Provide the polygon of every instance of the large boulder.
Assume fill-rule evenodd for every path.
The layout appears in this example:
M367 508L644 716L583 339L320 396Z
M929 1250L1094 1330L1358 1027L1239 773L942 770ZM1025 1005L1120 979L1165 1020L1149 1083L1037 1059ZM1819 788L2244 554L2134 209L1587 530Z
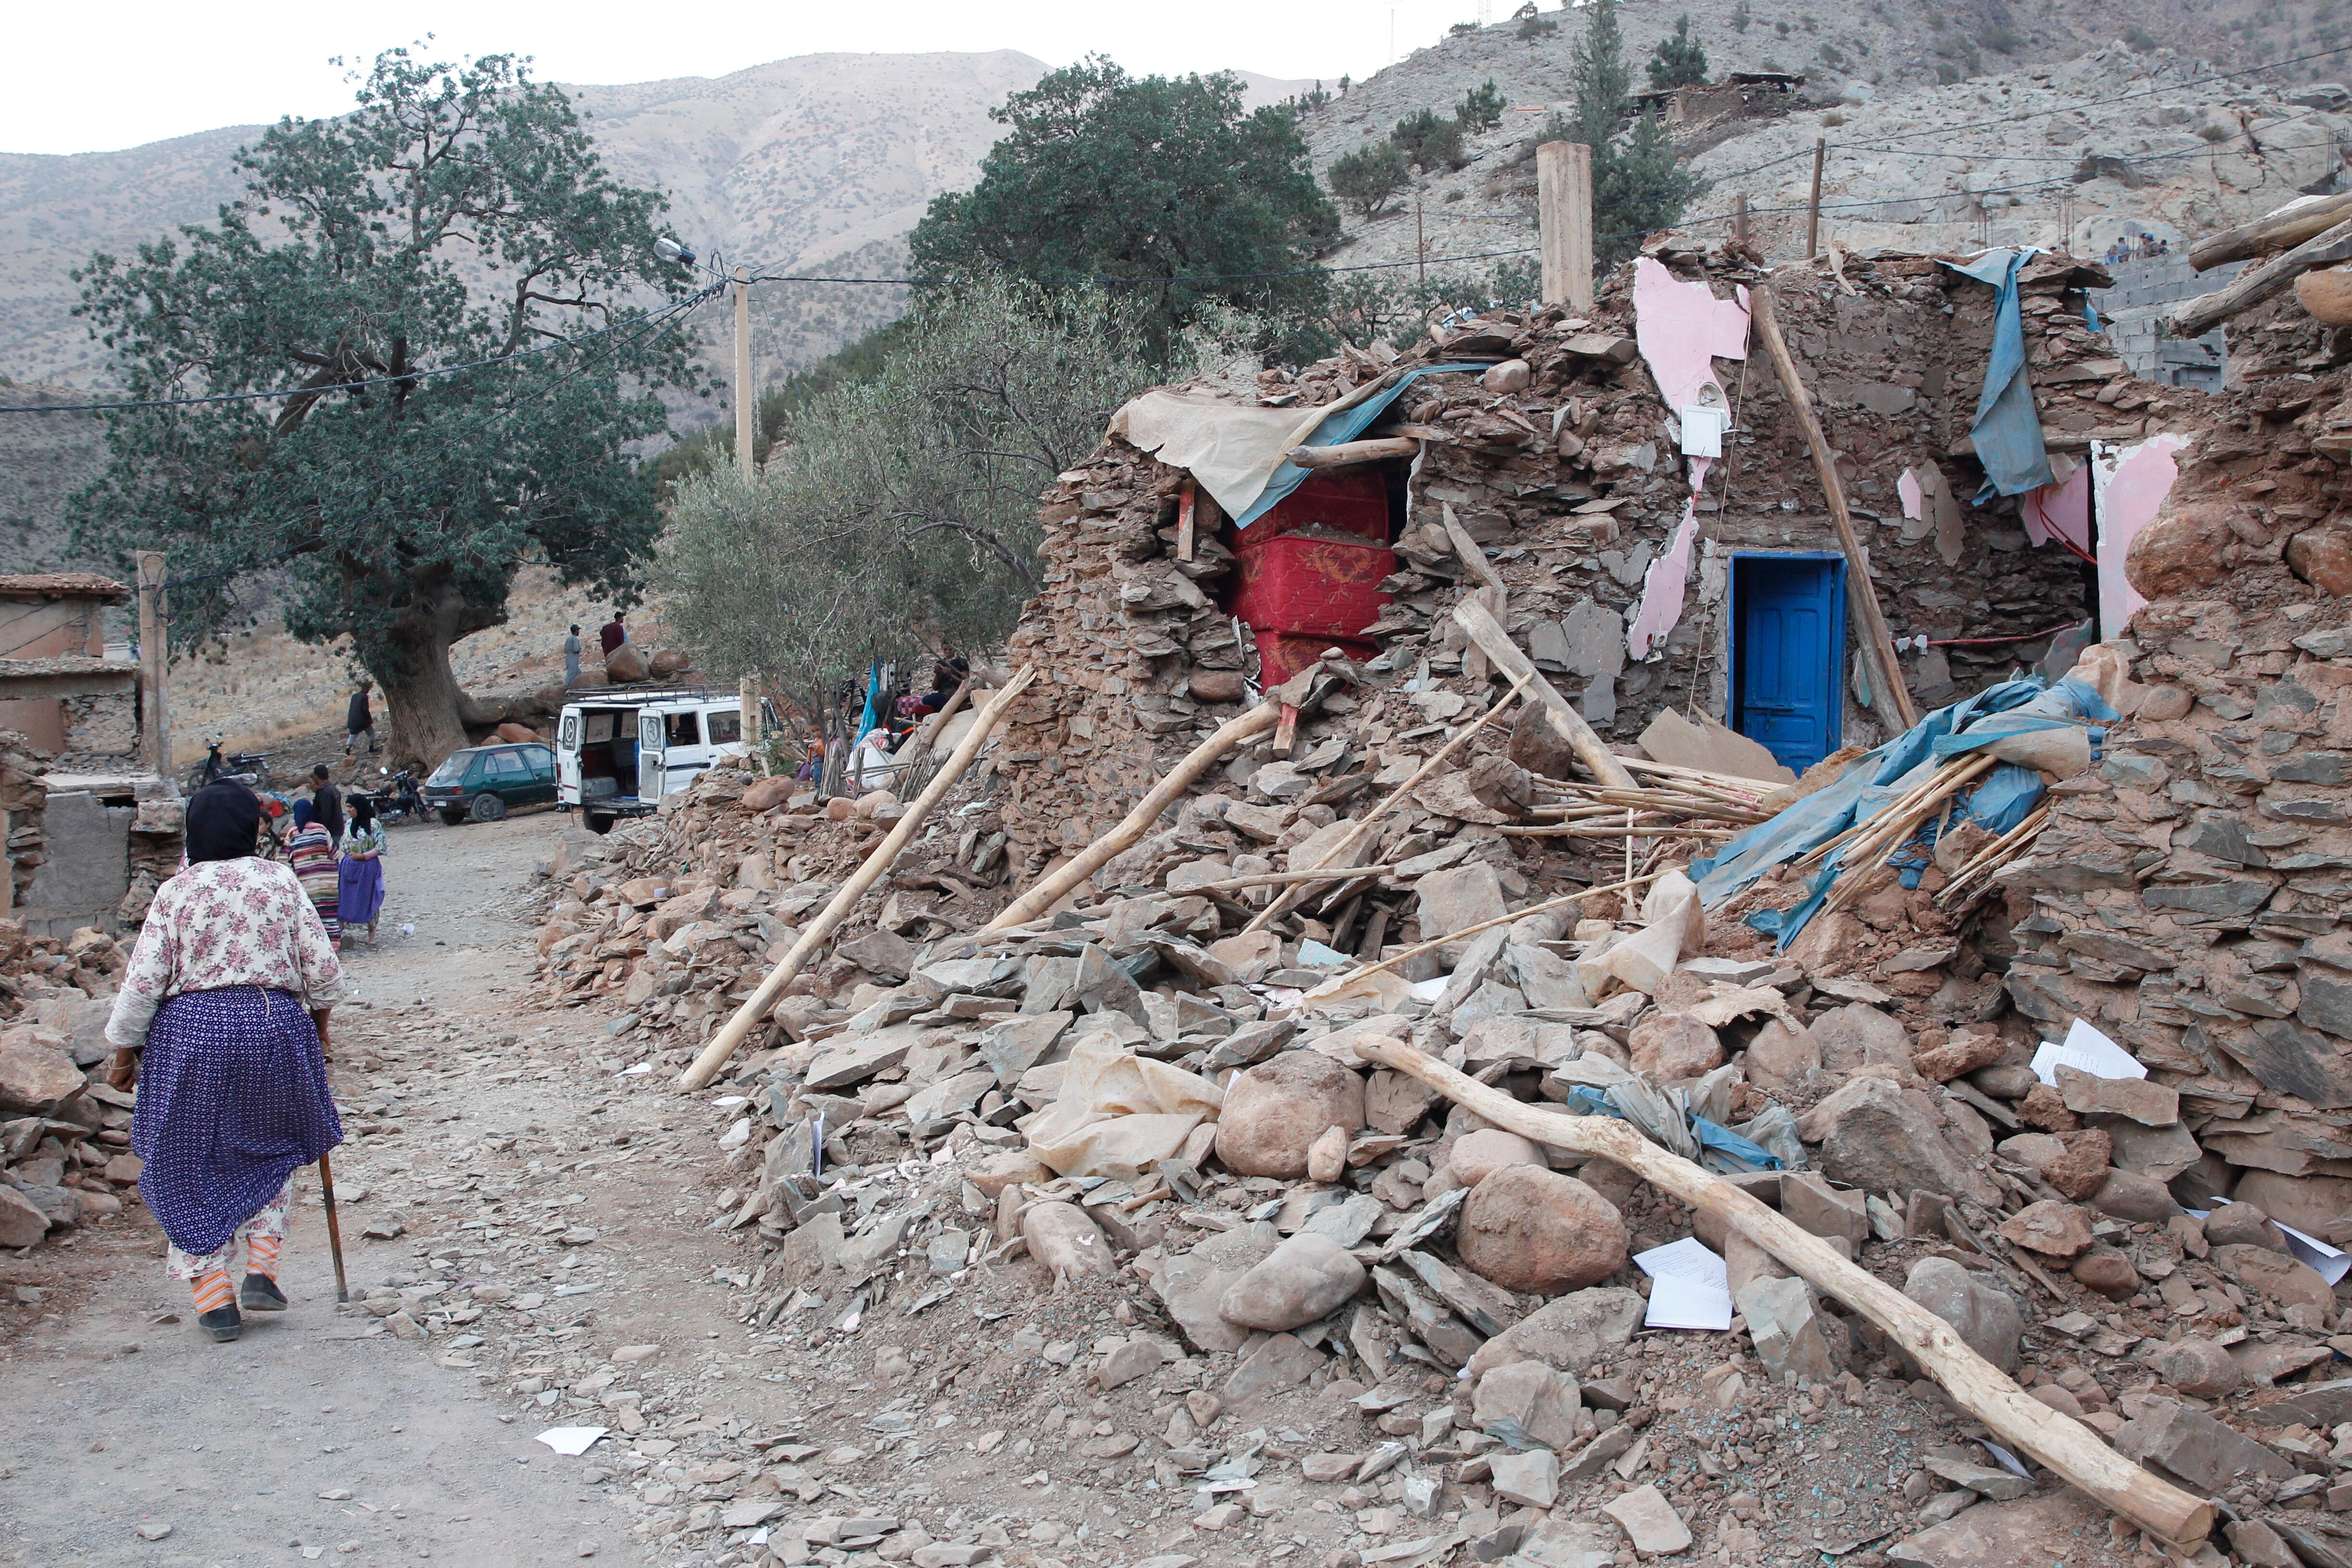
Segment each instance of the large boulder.
M1849 1185L1876 1192L1924 1190L1998 1205L2000 1194L1986 1176L1947 1141L1937 1106L1925 1093L1903 1088L1886 1079L1874 1076L1852 1079L1807 1114L1799 1126L1801 1137L1820 1143L1820 1168L1830 1177Z
M642 651L634 644L625 643L604 658L607 684L626 684L641 682L648 679L651 670Z
M1463 1264L1505 1289L1549 1295L1594 1285L1624 1267L1629 1248L1629 1233L1616 1207L1581 1180L1545 1169L1513 1164L1492 1172L1473 1189L1461 1212L1455 1242Z
M1911 1041L1907 1029L1895 1018L1867 1004L1854 1003L1827 1011L1813 1021L1809 1031L1819 1051L1822 1066L1835 1072L1870 1065L1885 1065L1911 1069Z
M1079 1205L1059 1202L1045 1202L1031 1205L1022 1216L1022 1235L1030 1257L1048 1270L1057 1282L1069 1278L1112 1274L1117 1267L1112 1251L1101 1230Z
M1807 1091L1822 1065L1820 1049L1810 1032L1776 1016L1767 1019L1751 1040L1743 1058L1743 1069L1749 1081L1764 1093L1785 1100Z
M1241 1328L1276 1332L1296 1329L1328 1316L1354 1297L1367 1278L1365 1269L1349 1252L1324 1235L1303 1231L1288 1238L1225 1290L1217 1304L1220 1316Z
M1489 1341L1467 1363L1468 1373L1475 1379L1496 1368L1530 1358L1578 1376L1591 1374L1614 1359L1643 1322L1647 1304L1640 1294L1628 1289L1606 1287L1578 1290L1557 1298Z
M1308 1150L1333 1125L1353 1133L1366 1125L1363 1080L1356 1072L1316 1051L1292 1050L1236 1075L1227 1087L1214 1144L1216 1156L1235 1173L1297 1180L1307 1176Z
M1713 1028L1686 1013L1655 1012L1631 1030L1630 1042L1633 1070L1663 1084L1697 1078L1723 1064L1724 1053L1719 1037Z
M1953 1327L1969 1346L2004 1373L2015 1373L2021 1365L2020 1344L2024 1321L2016 1302L1999 1285L1949 1258L1927 1256L1912 1264L1903 1290L1908 1298Z
M1472 1131L1454 1142L1445 1160L1461 1185L1474 1187L1495 1171L1507 1165L1547 1166L1541 1149L1530 1140L1501 1129L1486 1128Z
M68 1053L25 1031L13 1031L9 1037L0 1037L0 1110L44 1111L84 1086L85 1079Z

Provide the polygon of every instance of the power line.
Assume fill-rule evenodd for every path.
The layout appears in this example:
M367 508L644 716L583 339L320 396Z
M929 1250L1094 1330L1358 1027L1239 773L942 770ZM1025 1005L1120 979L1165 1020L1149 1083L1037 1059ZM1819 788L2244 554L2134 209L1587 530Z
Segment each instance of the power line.
M718 284L669 304L652 316L619 321L595 331L478 361L321 385L306 385L288 389L79 404L0 405L0 414L45 414L72 412L98 412L227 404L359 390L380 385L410 383L491 367L584 343L648 321L656 321L682 309L689 311L724 290L725 284Z

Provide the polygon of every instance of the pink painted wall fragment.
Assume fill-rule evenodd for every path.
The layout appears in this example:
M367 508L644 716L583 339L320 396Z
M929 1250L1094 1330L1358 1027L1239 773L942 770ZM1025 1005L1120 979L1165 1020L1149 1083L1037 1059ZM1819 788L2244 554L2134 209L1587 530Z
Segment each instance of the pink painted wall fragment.
M1713 358L1745 360L1749 321L1746 289L1738 288L1735 300L1718 300L1706 282L1683 283L1657 260L1645 257L1637 260L1634 288L1637 344L1670 410L1698 403L1698 387L1715 380Z
M2044 486L2028 493L2021 503L2021 517L2029 540L2038 547L2055 538L2065 541L2087 555L2093 552L2091 521L2092 482L2088 465L2080 467L2061 485Z
M1696 527L1696 511L1688 501L1666 553L1653 561L1645 571L1643 598L1628 629L1627 648L1631 658L1637 660L1646 658L1675 626L1685 607L1686 582ZM1707 459L1694 459L1694 467L1703 468Z
M2094 443L2092 463L2098 531L2096 557L2100 594L2100 632L2103 638L2121 637L2130 618L2147 601L2128 585L2124 572L2126 555L2134 536L2155 517L2178 476L2174 453L2188 443L2185 437L2166 433L2129 446Z
M1912 520L1922 520L1924 493L1913 469L1906 468L1898 479L1896 487L1905 518Z
M1637 344L1668 407L1677 412L1701 403L1700 389L1716 382L1715 358L1745 360L1749 329L1747 289L1740 288L1734 300L1718 300L1706 282L1680 282L1664 265L1646 256L1637 261L1634 287ZM1667 552L1648 566L1640 605L1628 626L1627 650L1634 660L1649 657L1678 623L1685 604L1686 586L1696 528L1696 510L1688 503ZM1690 484L1694 497L1703 489L1710 463L1706 458L1690 458Z

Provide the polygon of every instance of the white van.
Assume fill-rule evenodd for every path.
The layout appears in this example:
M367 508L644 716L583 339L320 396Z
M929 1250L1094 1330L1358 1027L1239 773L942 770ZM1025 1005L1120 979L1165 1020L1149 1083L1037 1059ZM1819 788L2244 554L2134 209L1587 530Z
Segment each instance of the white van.
M604 834L620 818L651 814L664 796L687 787L699 773L721 761L744 756L740 695L728 689L615 686L581 694L562 710L556 747L558 802L581 813L585 826Z

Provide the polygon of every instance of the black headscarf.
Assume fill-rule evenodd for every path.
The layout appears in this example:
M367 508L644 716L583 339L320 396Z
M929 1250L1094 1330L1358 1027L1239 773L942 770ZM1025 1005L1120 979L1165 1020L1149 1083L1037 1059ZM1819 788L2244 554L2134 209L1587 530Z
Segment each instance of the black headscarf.
M190 864L254 856L262 814L260 801L247 786L234 781L221 781L199 789L190 799L186 813L185 847Z

